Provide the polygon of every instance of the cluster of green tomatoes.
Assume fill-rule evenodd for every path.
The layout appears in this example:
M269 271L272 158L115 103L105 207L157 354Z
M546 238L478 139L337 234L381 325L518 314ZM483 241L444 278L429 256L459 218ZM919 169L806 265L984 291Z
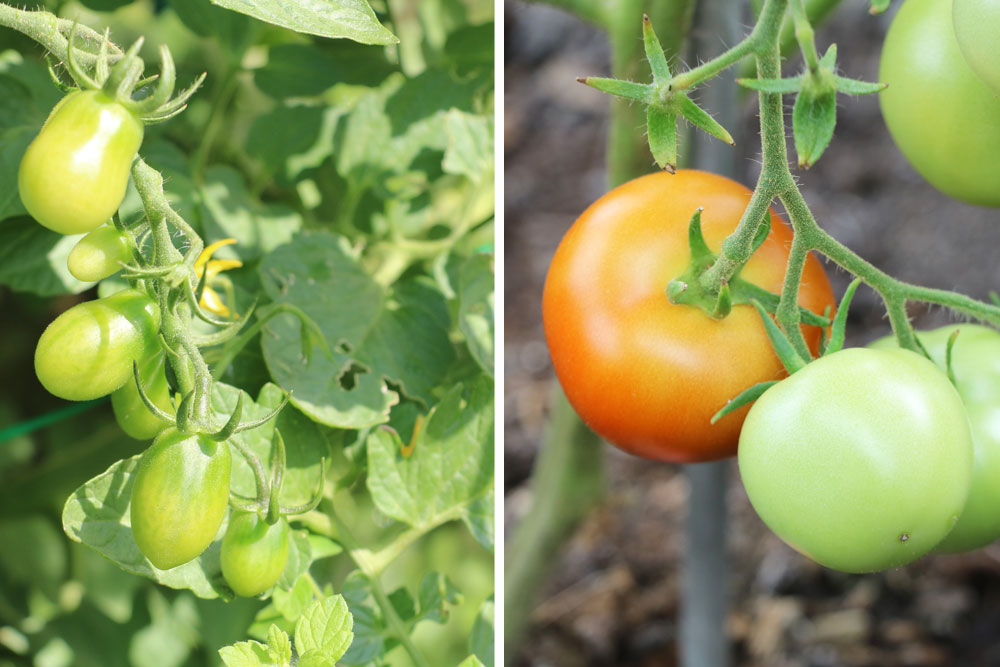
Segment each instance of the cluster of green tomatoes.
M977 549L1000 538L1000 331L969 323L917 334L919 353L898 348L895 339L883 339L863 348L842 349L844 320L853 286L841 306L840 331L804 317L835 310L833 292L822 265L810 255L803 266L797 301L803 312L801 343L815 360L803 358L763 310L768 299L773 313L783 286L793 233L773 210L747 264L723 286L733 305L720 315L700 301L700 278L747 209L752 192L728 179L696 170L648 175L615 188L588 208L572 226L556 251L546 279L543 303L545 333L555 371L571 405L593 430L618 447L639 456L682 464L736 457L748 498L764 522L790 546L827 567L849 572L869 572L902 566L928 553L958 553ZM996 49L1000 32L1000 4L977 0L905 0L890 28L883 50L880 79L890 85L880 96L887 126L906 157L929 182L950 196L973 204L1000 207L1000 62Z
M80 402L110 395L115 416L126 434L140 440L155 439L141 458L133 482L130 511L131 529L138 547L156 569L169 569L194 560L213 542L225 519L230 501L231 443L196 432L183 432L160 415L176 415L175 395L177 384L161 343L161 309L171 302L156 292L168 288L159 281L147 280L112 295L75 305L52 321L40 337L35 354L36 376L48 391L61 398ZM131 167L143 139L143 121L128 105L102 90L83 89L69 93L57 104L22 159L18 175L19 194L26 209L42 225L61 234L85 234L67 258L69 271L81 281L101 281L141 255L131 232L111 221L123 201ZM290 549L290 527L281 512L233 511L221 544L221 564L224 578L237 595L256 596L272 587L283 572ZM158 407L159 416L146 405Z

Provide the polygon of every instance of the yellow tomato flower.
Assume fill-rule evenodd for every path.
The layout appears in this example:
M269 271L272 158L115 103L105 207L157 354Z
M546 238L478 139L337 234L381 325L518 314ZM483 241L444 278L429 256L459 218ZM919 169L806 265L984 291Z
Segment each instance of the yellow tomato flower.
M210 259L216 250L224 246L236 243L236 239L230 238L212 243L203 250L194 264L194 268L199 280L204 276L205 283L200 302L201 308L228 318L231 312L221 297L211 286L214 283L224 282L227 286L232 287L227 278L217 278L220 272L242 266L242 261L231 259Z

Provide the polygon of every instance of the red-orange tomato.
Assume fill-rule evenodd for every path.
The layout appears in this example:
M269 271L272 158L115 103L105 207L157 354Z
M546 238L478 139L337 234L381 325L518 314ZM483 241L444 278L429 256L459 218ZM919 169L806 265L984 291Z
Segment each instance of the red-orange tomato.
M635 179L607 193L580 216L558 246L548 273L543 296L543 317L548 345L557 376L571 404L591 429L621 449L646 458L675 462L695 462L722 459L736 454L740 429L748 408L735 411L712 426L709 420L727 401L755 383L781 378L785 374L754 308L737 304L728 317L717 321L695 307L670 304L666 295L667 283L687 269L690 258L687 236L691 215L701 206L703 232L709 247L718 252L724 238L734 230L752 194L745 186L724 177L696 170L681 170L673 175L662 172ZM740 276L770 291L781 291L792 233L790 227L772 211L772 233L744 267ZM798 303L818 314L834 303L831 285L817 258L810 256L805 266ZM815 327L802 328L814 351L822 332Z

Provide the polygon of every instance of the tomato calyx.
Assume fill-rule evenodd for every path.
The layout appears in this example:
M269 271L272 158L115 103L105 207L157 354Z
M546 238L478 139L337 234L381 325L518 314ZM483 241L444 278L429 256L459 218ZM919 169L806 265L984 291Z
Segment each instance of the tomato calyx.
M165 121L183 111L188 100L204 81L206 74L202 73L190 86L174 96L176 81L176 69L169 49L165 44L160 47L160 75L141 78L146 65L138 55L144 41L142 36L123 54L113 52L118 50L110 44L108 30L104 33L93 69L89 71L78 60L75 53L81 40L75 41L77 25L75 21L68 35L65 63L67 70L79 89L101 91L143 122L149 124ZM143 90L155 84L152 91L142 95ZM58 80L51 66L50 73Z
M699 208L692 215L688 230L688 241L690 253L690 262L686 271L669 282L666 288L666 294L671 303L698 307L714 319L722 319L729 315L735 304L751 304L757 300L767 311L774 314L780 299L778 295L740 277L738 272L727 280L723 279L717 287L704 284L703 276L719 256L708 247L701 230L701 214L703 209ZM801 323L815 326L826 327L830 325L830 320L800 307ZM753 242L753 251L757 250L767 237L771 226L766 223L760 226Z
M268 479L259 457L239 440L231 440L230 444L242 455L254 473L256 492L255 498L240 495L232 490L230 494L230 504L239 511L259 514L262 520L269 525L273 525L287 516L302 514L314 510L322 500L324 483L326 475L326 458L322 457L320 463L320 474L318 484L309 501L299 506L281 506L279 500L286 464L286 456L285 445L280 430L276 428L274 444L270 461L271 477Z
M736 82L745 87L756 91L780 94L797 93L793 112L793 130L799 167L809 168L819 159L831 141L836 123L836 96L838 92L851 95L878 93L888 86L883 83L872 83L836 75L836 45L831 45L821 59L816 62L814 50L812 60L814 67L807 66L801 74L790 78L760 79L739 78Z
M578 81L606 93L647 104L647 135L651 152L657 164L670 173L675 173L677 161L677 116L683 116L692 124L713 136L731 145L735 143L730 133L692 100L686 91L696 83L679 79L672 74L663 49L653 29L649 16L643 15L643 33L645 52L653 74L653 83L640 84L629 81L610 78L596 77L579 78Z

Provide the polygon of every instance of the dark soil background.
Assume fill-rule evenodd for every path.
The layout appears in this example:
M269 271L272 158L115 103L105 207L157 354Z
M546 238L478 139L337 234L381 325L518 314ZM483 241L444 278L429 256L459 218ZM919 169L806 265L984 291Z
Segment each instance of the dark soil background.
M609 98L573 81L577 75L608 75L608 44L602 32L553 7L506 3L505 151L505 529L507 537L531 503L530 475L546 423L553 377L541 325L541 290L545 272L557 244L577 215L606 191L604 165ZM1000 544L964 556L929 557L907 567L877 575L846 575L827 570L796 554L769 531L751 510L733 463L729 491L729 637L735 666L959 666L1000 665ZM517 664L526 667L626 666L664 667L676 664L679 576L688 485L679 467L648 462L605 447L609 492L603 503L580 528L554 564ZM825 155L812 170L798 172L805 196L821 225L877 266L902 279L959 291L984 300L1000 283L1000 212L955 202L933 189L904 161L885 128L875 97L840 98L836 135ZM876 81L879 50L891 17L869 17L866 2L851 0L817 31L818 48L838 43L840 68L849 76ZM848 345L861 345L890 331L880 301L864 287L856 296L848 326ZM740 181L754 184L759 150L755 99L746 100ZM942 309L911 308L915 325L925 329L950 321ZM838 296L849 280L828 265ZM799 66L791 60L786 74Z

